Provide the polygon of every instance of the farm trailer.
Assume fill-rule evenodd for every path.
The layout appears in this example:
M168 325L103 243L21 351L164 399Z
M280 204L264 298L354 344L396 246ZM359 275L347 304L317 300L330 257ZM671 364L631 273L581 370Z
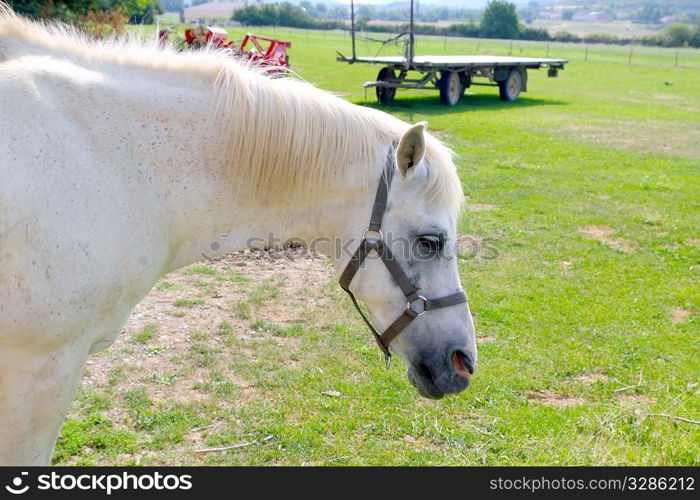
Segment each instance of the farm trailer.
M498 86L501 100L514 101L518 99L521 92L527 91L527 69L548 68L548 77L557 77L559 69L563 69L568 60L561 59L474 55L434 55L418 56L414 55L413 12L413 0L412 0L409 32L399 35L396 39L406 35L404 56L366 57L356 57L355 50L354 3L351 2L352 57L346 57L339 53L338 61L350 63L359 63L380 64L384 66L379 72L376 80L363 83L364 88L375 87L378 101L382 103L389 103L394 99L397 88L414 89L439 89L441 103L451 106L456 104L467 88L474 85ZM409 78L409 71L420 73L418 78ZM474 78L485 78L487 82L475 82Z
M519 57L482 56L416 56L410 59L403 57L357 57L352 59L341 56L338 61L378 64L385 65L378 73L376 81L364 82L363 87L375 87L377 98L380 103L389 103L394 99L397 88L414 89L439 89L441 103L451 106L456 104L467 88L474 85L498 86L501 100L516 101L522 92L527 91L527 70L548 67L548 76L555 77L568 61L564 59L540 59ZM419 78L409 78L408 71L420 72ZM481 77L487 79L486 83L473 81Z

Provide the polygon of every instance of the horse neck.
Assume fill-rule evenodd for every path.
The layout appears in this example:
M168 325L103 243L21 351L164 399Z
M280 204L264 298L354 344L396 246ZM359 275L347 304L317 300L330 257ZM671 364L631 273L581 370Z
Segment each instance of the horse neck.
M180 199L170 213L177 216L171 219L178 228L168 272L210 257L215 258L228 253L249 248L266 248L280 245L291 240L299 242L317 252L331 257L339 270L348 250L342 247L350 238L361 235L369 219L375 188L350 191L343 195L336 194L320 200L313 205L293 209L285 204L262 203L236 196L236 186L223 182L218 186L203 186L196 182L183 181L182 185L188 184L190 195L186 200Z
M369 185L360 181L345 186L340 178L332 185L324 186L328 194L306 205L290 206L290 202L258 199L250 195L251 187L236 182L235 165L230 165L221 152L222 137L215 133L217 126L207 121L212 109L212 97L200 88L188 90L193 93L188 101L199 105L178 113L171 126L183 132L171 138L170 145L176 152L167 170L170 174L161 177L163 188L168 194L166 202L173 234L171 258L167 271L171 271L210 256L214 257L251 247L263 247L279 244L290 239L300 240L339 262L343 255L338 249L350 235L361 234L369 215L376 185L373 179ZM377 146L376 174L371 177L378 180L385 148ZM196 158L182 149L182 143L198 153Z

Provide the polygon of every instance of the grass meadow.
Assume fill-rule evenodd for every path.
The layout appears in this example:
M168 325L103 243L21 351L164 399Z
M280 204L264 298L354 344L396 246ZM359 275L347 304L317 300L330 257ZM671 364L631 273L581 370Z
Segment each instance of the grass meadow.
M455 150L468 205L459 221L459 232L474 244L462 250L459 268L475 319L479 349L479 368L467 393L437 401L423 400L409 384L399 361L386 370L373 340L336 284L326 262L313 260L314 278L300 285L288 275L284 264L269 262L262 277L255 267L195 266L165 278L153 291L161 309L140 309L115 346L92 358L82 387L61 434L53 461L58 464L358 465L700 465L700 187L700 50L593 46L419 37L417 53L464 53L564 57L571 61L558 78L546 78L546 71L530 71L528 92L515 103L500 102L496 88L472 87L456 107L440 106L437 91L398 91L394 104L381 108L409 122L428 120L430 129ZM360 83L374 79L379 67L335 63L335 50L350 54L349 38L341 33L268 28L256 31L292 40L291 63L300 76L359 105L377 106L373 91L366 94ZM280 303L294 306L302 290L315 300L285 312ZM256 442L246 447L197 454L196 450ZM375 55L378 46L360 42L358 55ZM300 274L311 269L297 261Z

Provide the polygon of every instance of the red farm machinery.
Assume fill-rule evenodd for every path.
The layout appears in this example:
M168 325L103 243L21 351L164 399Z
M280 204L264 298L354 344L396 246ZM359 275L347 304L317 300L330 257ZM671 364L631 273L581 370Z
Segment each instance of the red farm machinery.
M228 32L221 28L201 26L185 29L185 48L198 48L210 45L217 47L230 49L235 56L252 61L260 66L269 67L269 74L283 74L289 66L289 57L286 50L292 47L290 42L249 33L247 33L241 42L228 41ZM168 29L162 29L159 33L159 38L164 44L172 32Z

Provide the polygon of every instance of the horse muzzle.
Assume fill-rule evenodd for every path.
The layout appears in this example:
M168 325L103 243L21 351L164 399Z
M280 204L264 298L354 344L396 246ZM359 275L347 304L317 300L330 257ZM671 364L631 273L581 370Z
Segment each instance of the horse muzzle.
M476 369L476 358L475 354L463 349L456 349L451 351L445 356L436 356L432 355L422 356L411 362L407 372L407 376L411 384L415 386L420 394L424 397L432 399L439 399L448 394L454 394L464 391L469 385L471 377Z

